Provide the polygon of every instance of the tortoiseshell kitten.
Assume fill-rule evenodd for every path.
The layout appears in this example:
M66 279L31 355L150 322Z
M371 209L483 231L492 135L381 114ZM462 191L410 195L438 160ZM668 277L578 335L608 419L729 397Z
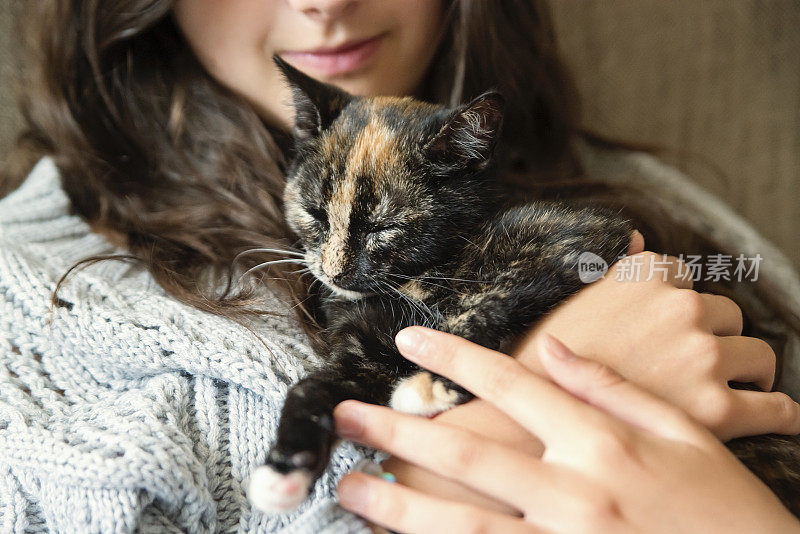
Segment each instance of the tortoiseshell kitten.
M288 171L284 202L287 221L303 242L306 264L325 287L320 306L326 344L325 365L291 387L279 423L277 440L264 465L253 473L247 495L259 510L285 511L298 506L327 465L335 438L332 409L343 400L356 399L416 414L434 414L470 399L469 393L445 379L428 373L398 354L393 336L405 326L422 324L458 335L499 351L551 308L583 286L576 265L579 254L590 250L610 264L627 250L633 229L628 222L597 210L576 211L554 204L531 204L503 210L492 194L492 154L501 127L503 98L491 91L454 110L405 98L360 98L313 80L276 58L292 87L296 114L296 155Z
M492 156L502 123L503 97L490 91L453 110L407 98L358 98L312 79L275 57L291 86L296 114L294 160L288 170L284 201L287 221L302 241L307 266L324 285L319 306L325 344L324 365L291 387L283 408L276 439L265 464L251 475L247 496L258 510L278 512L297 508L326 467L336 438L332 413L337 404L348 398L388 406L408 413L430 415L471 399L471 395L447 379L432 375L399 355L393 336L405 326L420 324L452 333L492 349L504 350L537 319L583 286L577 267L579 255L591 251L610 265L627 251L633 230L631 223L603 210L570 208L556 203L537 202L508 208L492 192Z

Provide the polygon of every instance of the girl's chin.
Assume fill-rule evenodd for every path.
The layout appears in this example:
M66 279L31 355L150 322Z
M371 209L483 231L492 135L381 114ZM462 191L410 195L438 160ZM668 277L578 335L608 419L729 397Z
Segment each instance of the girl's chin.
M407 96L413 93L413 89L407 88L414 85L397 77L399 72L404 72L400 66L388 65L377 62L368 68L352 74L327 78L318 78L322 81L336 86L352 94L362 96Z
M367 72L345 77L339 77L324 81L335 85L351 94L362 96L385 96L392 93L386 93L386 84L381 82L378 76L370 72Z

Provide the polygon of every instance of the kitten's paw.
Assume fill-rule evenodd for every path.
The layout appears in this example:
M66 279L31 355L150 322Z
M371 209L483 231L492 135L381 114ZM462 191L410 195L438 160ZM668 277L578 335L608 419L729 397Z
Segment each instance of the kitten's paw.
M316 462L317 455L309 451L289 454L273 449L267 457L267 464L256 469L251 475L247 489L247 496L253 506L260 511L274 513L287 512L295 509L306 499L314 482L310 469Z
M288 473L281 473L267 465L258 468L251 474L247 488L247 496L253 507L262 512L271 513L289 512L297 508L307 498L312 482L312 476L305 470L295 470Z
M390 400L389 406L398 411L415 415L430 416L445 411L466 400L464 392L452 388L440 378L434 376L427 372L421 372L403 380L395 387Z

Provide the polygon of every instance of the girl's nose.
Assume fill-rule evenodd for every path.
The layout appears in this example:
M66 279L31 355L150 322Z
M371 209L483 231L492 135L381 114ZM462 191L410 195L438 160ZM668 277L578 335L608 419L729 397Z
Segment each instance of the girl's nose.
M334 20L346 14L353 9L359 0L288 0L290 6L298 11L315 20L324 21Z

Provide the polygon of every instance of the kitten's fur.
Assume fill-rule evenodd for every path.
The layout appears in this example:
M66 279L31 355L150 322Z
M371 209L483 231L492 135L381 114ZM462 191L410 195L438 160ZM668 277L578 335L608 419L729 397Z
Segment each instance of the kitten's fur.
M552 307L582 287L576 264L581 253L591 251L610 264L626 253L633 228L629 222L598 209L571 209L555 203L532 203L508 208L492 194L492 154L501 127L503 98L491 91L454 110L405 98L358 98L310 79L276 57L292 88L296 113L296 155L287 174L285 205L287 221L301 239L308 267L326 286L319 306L326 344L325 365L291 387L281 417L276 442L264 466L252 475L248 495L258 509L283 512L298 506L327 465L335 437L332 410L343 399L356 399L428 416L470 399L470 394L451 382L427 372L398 355L393 336L405 326L420 324L453 333L492 349L502 350Z

